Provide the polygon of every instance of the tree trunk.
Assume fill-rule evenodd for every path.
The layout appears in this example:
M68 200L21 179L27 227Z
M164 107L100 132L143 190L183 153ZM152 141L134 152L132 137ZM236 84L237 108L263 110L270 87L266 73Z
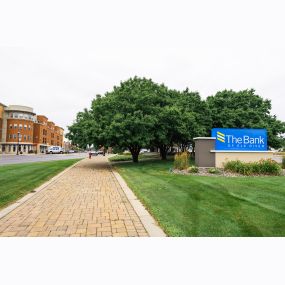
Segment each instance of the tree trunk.
M167 152L169 148L167 145L161 145L160 147L159 145L160 155L162 160L167 160Z
M141 148L138 146L131 146L133 147L129 147L129 149L132 155L132 159L134 163L138 163L138 159Z
M195 157L195 147L196 146L192 145L192 149L191 156L194 160Z

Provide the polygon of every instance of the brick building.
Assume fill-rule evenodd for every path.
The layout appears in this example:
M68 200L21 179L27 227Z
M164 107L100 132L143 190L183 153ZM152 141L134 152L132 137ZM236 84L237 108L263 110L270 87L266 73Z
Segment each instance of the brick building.
M49 146L63 146L63 140L64 130L60 127L56 126L53 122L48 121L47 117L43 115L36 115L30 107L14 105L6 106L0 103L0 153L7 153L12 154L18 152L27 153L31 152L44 153Z

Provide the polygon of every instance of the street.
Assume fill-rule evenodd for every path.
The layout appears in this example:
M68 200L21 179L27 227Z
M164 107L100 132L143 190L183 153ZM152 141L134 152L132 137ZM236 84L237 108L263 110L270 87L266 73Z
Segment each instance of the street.
M73 159L84 158L88 157L88 153L73 153L71 154L41 154L37 155L33 154L27 155L0 155L0 165L16 164L21 163L25 163L40 162L56 160L62 160Z

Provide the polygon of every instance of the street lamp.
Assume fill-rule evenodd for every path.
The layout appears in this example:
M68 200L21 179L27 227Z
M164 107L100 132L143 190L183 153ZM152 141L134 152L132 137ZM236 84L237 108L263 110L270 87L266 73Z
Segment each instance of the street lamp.
M17 151L17 155L19 155L19 149L20 135L20 131L18 131L17 135L18 133L18 142Z

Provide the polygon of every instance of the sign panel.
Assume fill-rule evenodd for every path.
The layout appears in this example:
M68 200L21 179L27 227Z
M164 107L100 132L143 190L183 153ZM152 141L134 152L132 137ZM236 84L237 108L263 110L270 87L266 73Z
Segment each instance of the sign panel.
M216 138L215 146L217 150L221 150L250 151L267 151L267 133L266 129L234 129L220 128L212 129L212 137Z

